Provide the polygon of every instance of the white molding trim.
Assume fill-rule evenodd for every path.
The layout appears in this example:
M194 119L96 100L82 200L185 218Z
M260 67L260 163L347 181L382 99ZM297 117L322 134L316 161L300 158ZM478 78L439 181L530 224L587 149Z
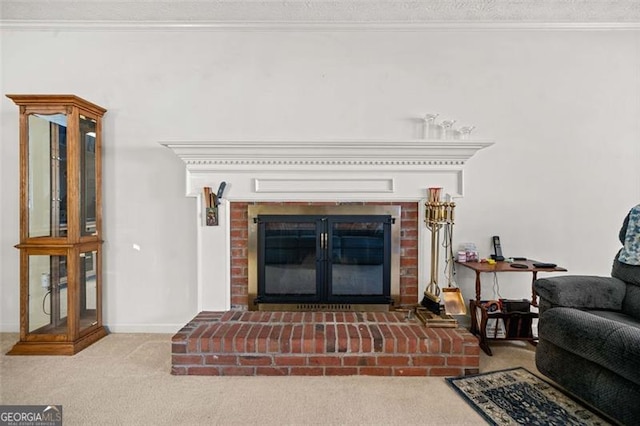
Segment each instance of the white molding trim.
M20 324L11 322L12 323L0 323L0 333L15 333L19 335L15 337L17 338L15 339L19 339L20 328Z
M197 142L161 142L161 144L170 149L186 164L188 171L227 170L242 171L271 170L307 170L311 169L332 170L356 170L365 169L369 171L373 169L396 170L422 170L426 167L452 166L456 168L460 167L479 150L493 145L494 141L484 140L384 140L274 141L265 140L261 141L219 141Z
M284 29L307 30L376 29L393 30L438 28L443 29L499 29L598 28L637 28L640 23L640 3L636 0L589 0L569 1L547 0L325 0L235 0L231 1L185 0L144 1L128 0L1 0L0 5L0 28L54 30L68 29L85 30L163 30L174 29L183 30L224 29L251 30Z
M254 192L257 193L317 193L347 193L351 192L364 193L392 193L396 191L396 179L392 178L381 178L377 179L371 178L355 178L351 179L337 178L332 179L316 178L301 179L288 177L279 179L269 178L254 178ZM440 170L435 172L455 173L455 180L457 184L455 192L449 194L456 199L464 196L464 170Z
M104 324L110 334L113 333L143 333L166 334L174 334L184 326L184 323L174 324L157 324L142 323L138 324ZM0 333L12 333L19 334L19 324L15 323L8 323L6 324L0 324ZM198 313L194 313L192 318ZM20 338L16 335L16 339Z
M464 164L480 150L492 146L495 142L488 140L419 140L293 140L160 142L185 163L187 196L200 196L203 186L217 186L223 180L230 184L225 194L226 198L232 200L270 201L279 199L302 200L330 200L343 201L397 199L420 199L426 182L444 185L452 197L464 196Z
M184 323L179 324L104 324L110 333L142 333L165 334L174 334L184 327Z
M428 31L464 31L473 30L477 31L524 30L612 30L631 31L640 29L640 22L633 21L625 22L528 22L524 21L464 22L367 22L360 21L346 22L302 22L228 21L65 21L31 20L6 20L0 20L0 30L29 31L199 31L276 32L294 31L299 32L338 32L361 31L411 32Z
M306 178L302 179L286 178L254 178L254 191L257 193L292 193L296 192L307 193L311 192L316 193L326 192L337 193L347 193L351 192L366 193L393 193L395 189L394 178L352 178L348 179L330 178Z

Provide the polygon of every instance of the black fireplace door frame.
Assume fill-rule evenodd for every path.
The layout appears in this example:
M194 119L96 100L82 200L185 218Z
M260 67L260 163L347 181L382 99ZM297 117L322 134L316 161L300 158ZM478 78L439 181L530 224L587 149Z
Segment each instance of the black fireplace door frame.
M394 219L389 215L259 215L256 219L258 227L257 263L258 271L258 289L256 303L269 303L364 304L392 304L391 291L391 226ZM266 230L269 223L299 223L313 224L315 231L315 294L267 293L265 280L266 272ZM375 294L335 294L333 282L334 275L339 273L338 268L347 269L351 266L342 266L349 265L365 268L374 266L382 269L381 290ZM349 223L360 224L372 223L381 225L382 235L376 229L376 236L371 236L365 231L348 231L340 230L340 225ZM382 244L382 259L377 259L380 255L380 244ZM358 233L365 235L358 241ZM348 250L349 256L340 255Z

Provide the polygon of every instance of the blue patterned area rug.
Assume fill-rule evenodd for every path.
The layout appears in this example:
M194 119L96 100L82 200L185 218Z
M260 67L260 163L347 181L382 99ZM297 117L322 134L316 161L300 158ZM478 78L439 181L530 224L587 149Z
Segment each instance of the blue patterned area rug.
M491 424L499 425L611 425L606 420L566 395L555 387L523 368L511 369L460 377L446 378L450 385Z

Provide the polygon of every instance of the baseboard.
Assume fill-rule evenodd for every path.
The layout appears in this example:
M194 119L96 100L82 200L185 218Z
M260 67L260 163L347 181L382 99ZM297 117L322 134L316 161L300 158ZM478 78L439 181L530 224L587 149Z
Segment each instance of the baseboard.
M107 324L104 326L108 329L109 333L169 333L174 334L184 327L185 323L179 324Z
M0 323L0 332L3 333L19 333L20 331L19 324L17 323Z
M110 333L169 333L174 334L182 328L186 323L181 324L114 324L116 325L105 324L105 326ZM19 333L19 324L0 324L0 333Z

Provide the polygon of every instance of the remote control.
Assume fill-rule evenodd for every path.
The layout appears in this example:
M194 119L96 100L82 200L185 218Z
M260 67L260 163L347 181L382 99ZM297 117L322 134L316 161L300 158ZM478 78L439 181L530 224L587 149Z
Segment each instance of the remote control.
M514 263L513 263L509 265L513 268L522 269L528 269L528 266L524 264Z
M536 263L532 263L535 268L555 268L557 265L553 263L545 263L540 262Z

